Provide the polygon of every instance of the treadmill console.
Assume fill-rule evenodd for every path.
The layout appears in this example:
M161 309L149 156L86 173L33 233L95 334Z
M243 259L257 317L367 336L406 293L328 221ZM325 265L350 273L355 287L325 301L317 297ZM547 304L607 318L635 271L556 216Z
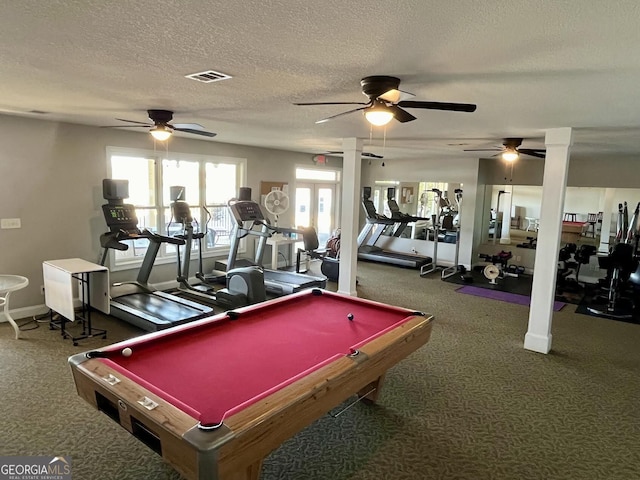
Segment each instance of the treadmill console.
M265 218L260 205L252 201L239 201L230 205L230 209L236 221L240 223L247 221L265 220Z
M118 205L108 204L102 205L102 207L105 220L111 232L118 232L122 230L129 232L138 232L138 220L134 205L130 204L122 204Z

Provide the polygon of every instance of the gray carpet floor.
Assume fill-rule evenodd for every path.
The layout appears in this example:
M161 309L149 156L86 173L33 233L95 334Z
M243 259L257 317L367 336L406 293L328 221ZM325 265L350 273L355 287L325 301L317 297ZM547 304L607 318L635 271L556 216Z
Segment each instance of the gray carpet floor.
M528 307L456 293L457 285L441 281L437 273L421 279L416 271L378 264L360 262L358 296L431 313L436 317L430 342L389 371L377 406L358 404L336 418L326 415L281 446L268 457L263 466L262 480L304 480L531 479L640 480L640 326L576 314L573 304L554 314L552 353L544 355L522 349L528 318ZM115 319L94 315L97 326L109 329L109 339L88 339L76 347L42 322L37 329L23 332L23 339L15 341L9 324L0 324L0 399L2 407L0 455L71 455L74 479L180 479L179 475L164 463L160 457L77 396L66 360L70 355L142 333Z

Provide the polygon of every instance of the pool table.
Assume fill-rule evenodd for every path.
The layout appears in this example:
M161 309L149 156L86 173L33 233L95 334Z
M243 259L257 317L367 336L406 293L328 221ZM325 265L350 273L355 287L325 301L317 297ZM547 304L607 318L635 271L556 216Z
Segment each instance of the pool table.
M386 371L429 341L433 316L407 309L318 289L312 289L142 336L96 350L75 355L69 359L78 394L89 403L106 414L151 448L188 479L255 480L259 478L263 459L282 443L314 421L351 399L376 400Z
M562 226L561 241L567 243L576 243L580 238L586 230L589 222L567 221L563 221Z

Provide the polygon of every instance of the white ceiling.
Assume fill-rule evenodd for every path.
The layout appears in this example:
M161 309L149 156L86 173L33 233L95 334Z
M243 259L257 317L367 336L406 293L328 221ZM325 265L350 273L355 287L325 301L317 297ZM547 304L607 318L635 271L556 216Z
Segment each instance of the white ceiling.
M398 0L231 1L205 0L4 0L0 15L0 113L102 126L118 124L115 117L145 122L147 108L175 110L174 123L196 122L219 135L211 141L278 148L315 153L342 148L342 137L364 137L366 150L394 158L445 156L480 156L462 150L500 145L503 137L524 137L523 148L544 148L544 130L556 127L575 127L575 156L640 153L640 3L636 0ZM477 103L475 114L411 109L417 120L403 124L393 121L385 130L374 130L370 147L370 128L359 112L316 126L316 120L348 110L353 106L294 106L293 102L366 101L360 90L359 79L369 75L392 75L402 78L401 88L416 95L414 100ZM210 69L232 75L232 80L206 84L187 79L183 75ZM24 113L36 110L46 114Z

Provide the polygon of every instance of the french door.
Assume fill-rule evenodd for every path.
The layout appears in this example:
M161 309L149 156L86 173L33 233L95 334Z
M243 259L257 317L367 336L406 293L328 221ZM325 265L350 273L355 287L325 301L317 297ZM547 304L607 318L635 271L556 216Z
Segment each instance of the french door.
M295 202L295 226L312 226L317 230L320 248L324 248L335 227L336 210L337 206L336 197L336 185L328 183L298 183L296 187Z

